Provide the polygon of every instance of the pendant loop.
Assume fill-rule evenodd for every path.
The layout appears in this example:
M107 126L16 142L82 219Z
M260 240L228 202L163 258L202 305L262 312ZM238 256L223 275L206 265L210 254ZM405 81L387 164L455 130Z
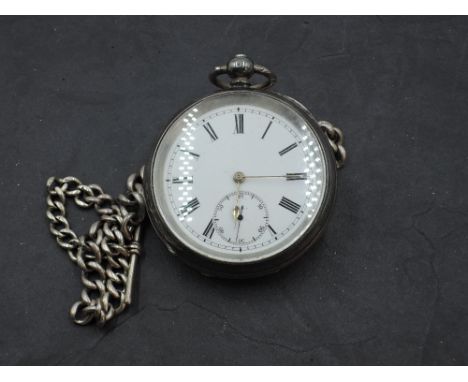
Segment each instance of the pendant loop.
M224 90L235 89L265 90L273 86L277 78L275 74L267 68L262 65L256 64L248 57L244 54L236 54L234 58L233 58L225 65L215 67L214 71L210 73L209 78L214 85ZM256 84L251 84L250 79L254 74L258 74L266 78L263 82ZM232 79L228 82L223 80L219 77L223 75L227 75Z

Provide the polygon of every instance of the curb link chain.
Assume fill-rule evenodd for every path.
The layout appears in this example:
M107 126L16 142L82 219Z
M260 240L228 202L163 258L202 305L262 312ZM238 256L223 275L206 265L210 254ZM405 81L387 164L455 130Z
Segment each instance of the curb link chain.
M327 136L330 145L334 153L338 169L344 166L344 163L347 157L346 151L343 144L344 137L342 131L329 122L327 121L318 121L319 126L320 126Z
M95 184L86 185L74 177L57 178L53 176L47 180L47 217L50 221L50 231L60 247L66 251L69 257L81 270L81 280L84 287L81 293L81 299L71 306L70 315L76 324L83 325L94 322L101 326L123 311L131 302L132 287L136 261L141 252L140 238L141 234L141 226L146 214L143 191L143 167L140 172L130 175L127 181L127 192L114 199L103 191L101 187ZM70 227L67 217L66 198L73 198L76 205L82 208L94 208L100 216L99 220L92 224L87 235L78 237Z

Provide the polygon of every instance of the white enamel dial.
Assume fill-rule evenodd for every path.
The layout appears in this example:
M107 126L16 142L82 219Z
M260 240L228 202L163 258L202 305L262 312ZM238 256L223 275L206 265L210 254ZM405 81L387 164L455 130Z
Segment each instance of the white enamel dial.
M218 260L232 262L243 262L256 261L284 250L301 237L314 220L324 198L326 170L323 149L314 132L293 108L264 101L259 97L252 96L241 102L234 102L239 98L202 101L189 109L174 121L160 143L153 170L153 180L161 191L156 195L159 212L172 232L188 247L205 256ZM236 182L235 173L241 176Z

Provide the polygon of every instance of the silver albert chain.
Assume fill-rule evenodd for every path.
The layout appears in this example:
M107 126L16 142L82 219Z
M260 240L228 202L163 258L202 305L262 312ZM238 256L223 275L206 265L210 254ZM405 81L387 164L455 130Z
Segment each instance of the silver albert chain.
M122 312L131 303L132 287L135 271L136 261L141 252L141 226L146 214L142 181L143 167L139 173L130 175L127 181L127 192L114 199L103 191L101 187L95 184L86 185L74 177L57 178L52 176L47 182L47 216L50 221L50 232L54 235L59 246L65 250L72 262L80 268L83 287L80 300L73 304L69 313L76 324L85 325L95 320L97 324L103 324ZM94 208L101 218L90 226L88 234L79 237L71 228L67 218L66 197L73 198L76 205L82 208Z

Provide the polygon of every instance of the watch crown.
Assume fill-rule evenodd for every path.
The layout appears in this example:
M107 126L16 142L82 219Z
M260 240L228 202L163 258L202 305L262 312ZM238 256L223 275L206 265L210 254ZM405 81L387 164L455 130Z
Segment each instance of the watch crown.
M211 82L222 89L242 89L263 90L272 86L276 81L276 76L270 70L263 66L256 64L245 54L237 54L227 62L227 64L220 66L216 66L213 72L211 72L209 77ZM250 79L255 73L264 77L264 81L261 83L251 83ZM221 75L226 75L230 77L230 81L228 82L220 79Z
M233 79L239 81L240 84L245 83L247 79L249 79L254 73L254 65L253 61L244 54L236 54L232 59L228 61L227 66L227 74Z

